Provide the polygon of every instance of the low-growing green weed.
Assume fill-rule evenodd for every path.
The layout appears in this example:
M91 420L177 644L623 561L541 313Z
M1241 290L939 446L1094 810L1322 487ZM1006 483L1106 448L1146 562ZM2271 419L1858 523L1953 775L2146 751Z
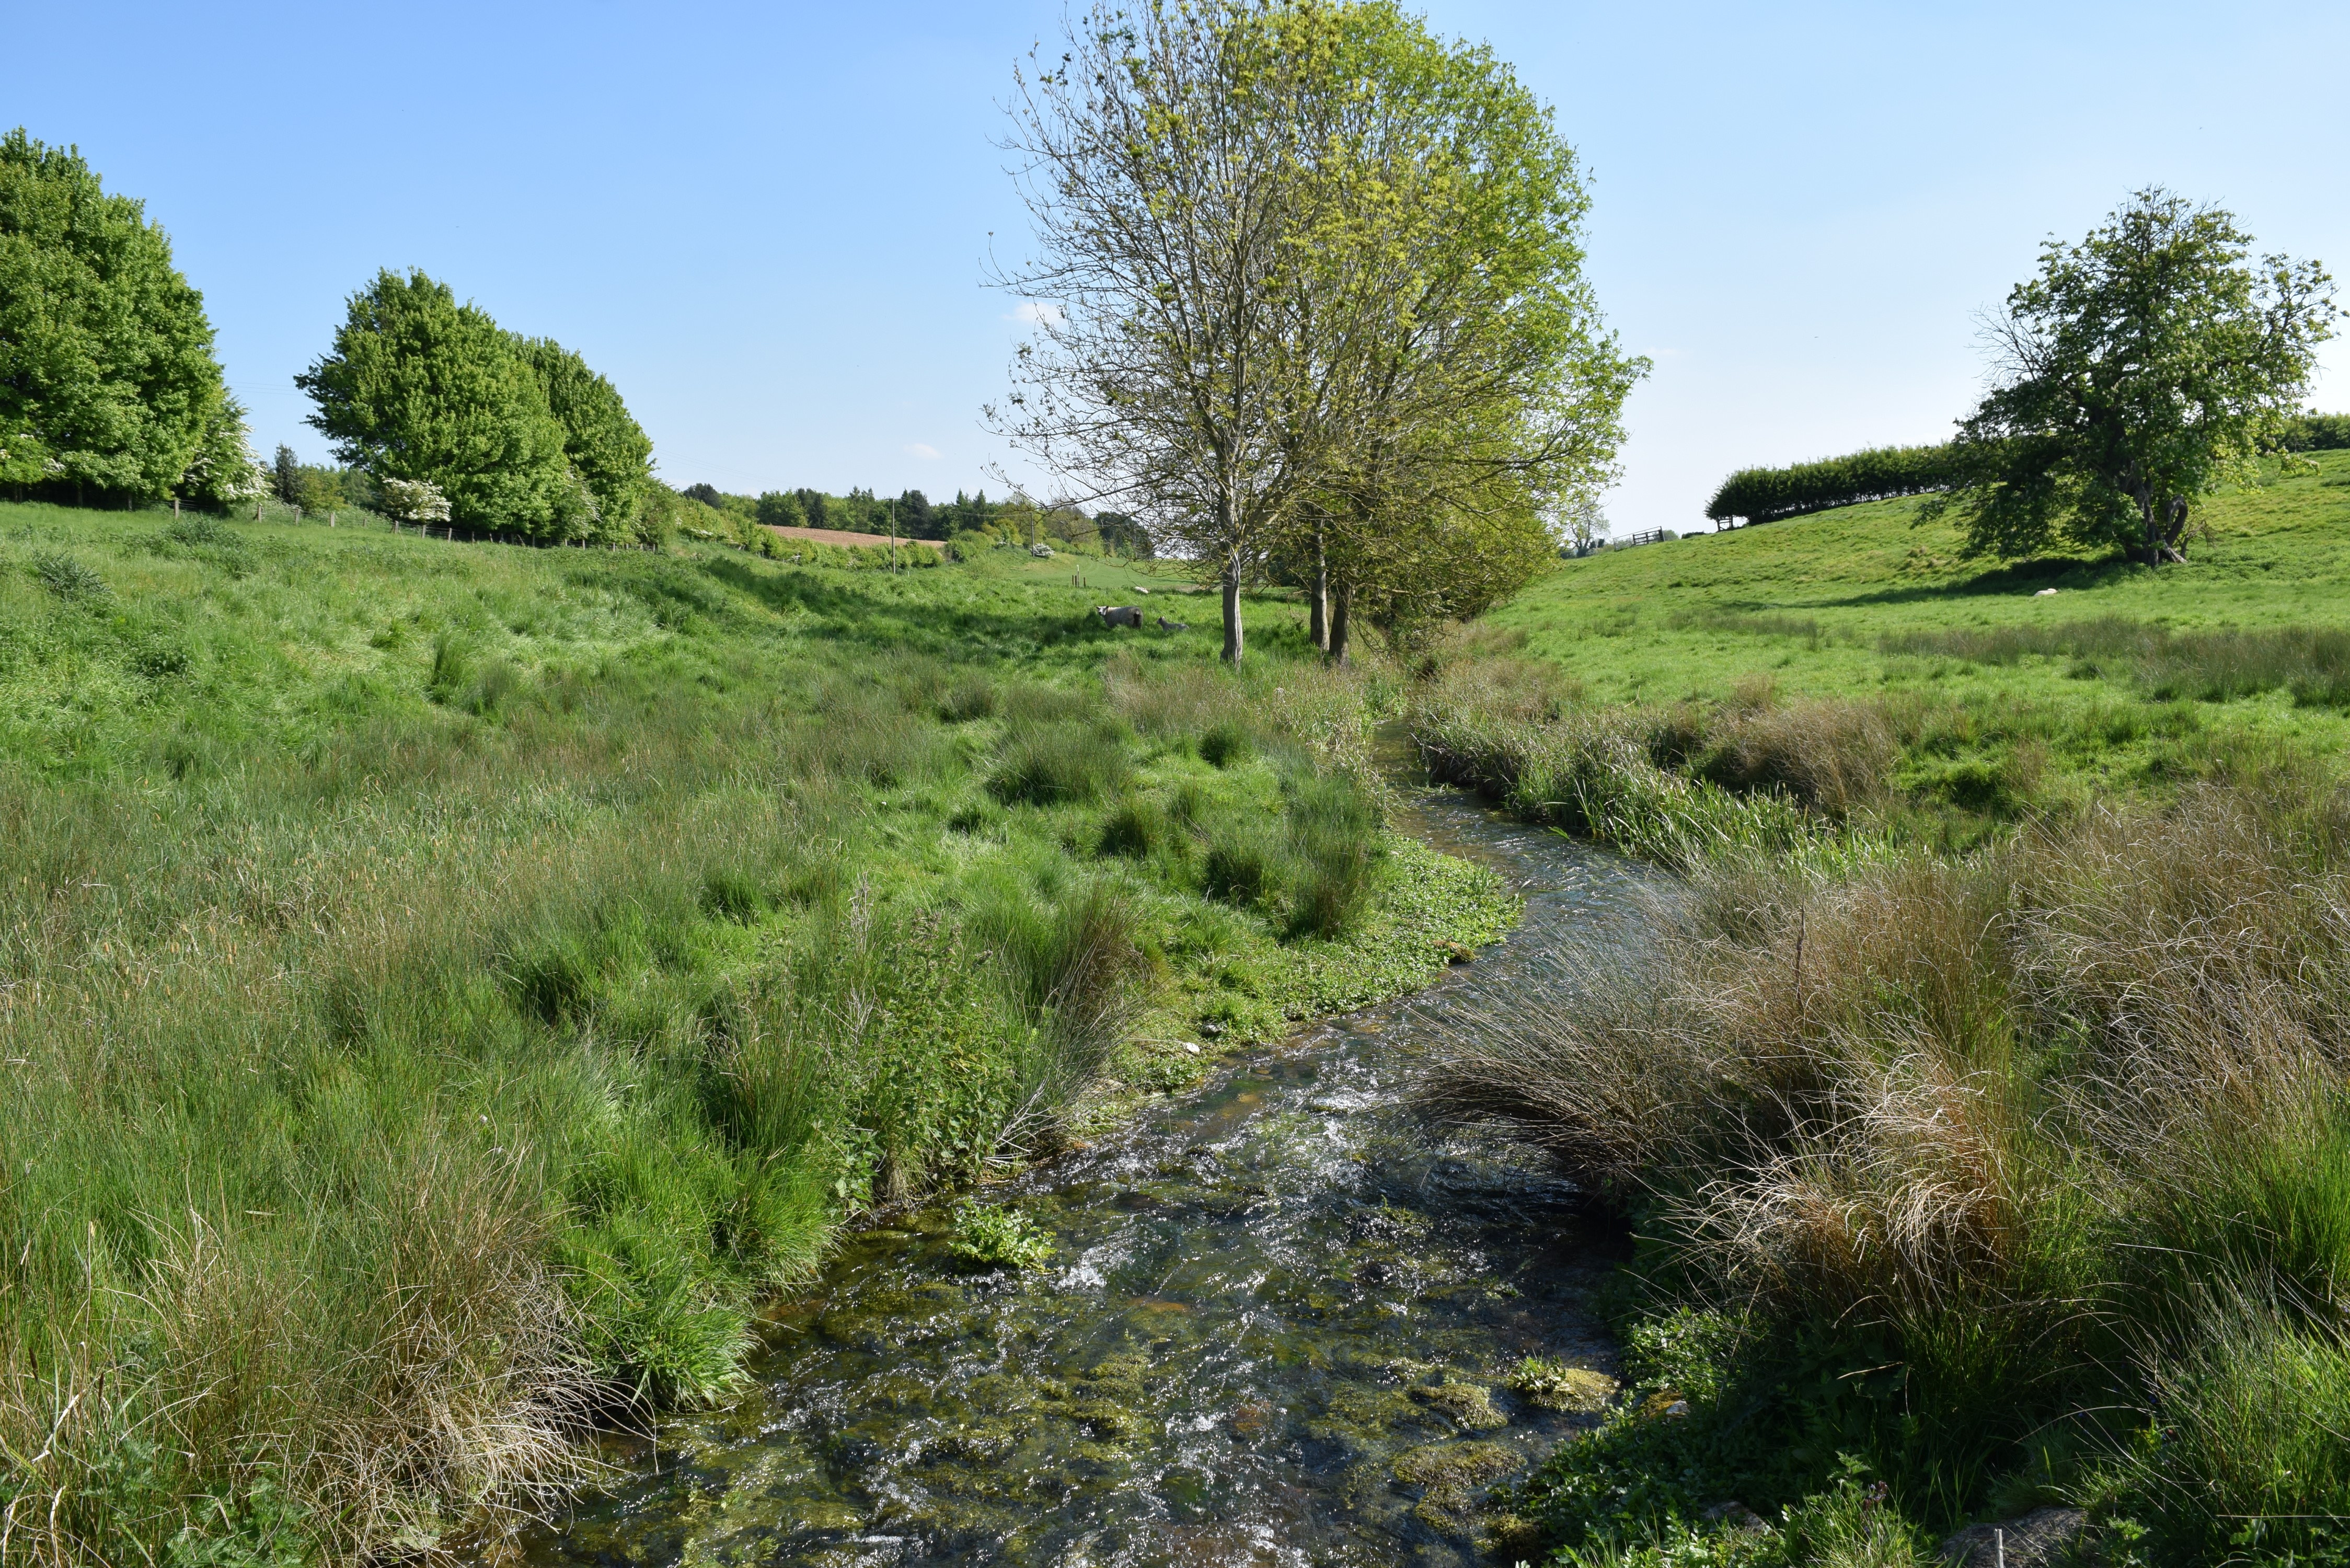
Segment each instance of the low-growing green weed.
M1023 1211L1012 1207L965 1201L954 1209L950 1252L965 1267L975 1269L1009 1268L1024 1272L1047 1268L1055 1248L1051 1235Z

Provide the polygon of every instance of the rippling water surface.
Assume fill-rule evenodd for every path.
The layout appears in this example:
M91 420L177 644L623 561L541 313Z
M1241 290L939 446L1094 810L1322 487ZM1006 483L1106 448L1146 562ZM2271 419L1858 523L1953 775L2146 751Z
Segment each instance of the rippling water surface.
M1542 1409L1508 1390L1507 1373L1530 1354L1606 1370L1611 1353L1585 1305L1614 1243L1577 1217L1571 1189L1505 1147L1473 1137L1430 1137L1399 1102L1431 1023L1474 1021L1483 999L1542 974L1546 958L1580 943L1637 940L1641 874L1621 860L1497 818L1448 792L1405 792L1404 829L1498 868L1528 896L1524 925L1435 987L1402 1002L1320 1024L1242 1060L1100 1143L1002 1189L1055 1238L1055 1266L1042 1272L972 1278L951 1266L942 1211L850 1237L811 1290L775 1314L753 1390L729 1409L666 1422L654 1442L614 1452L626 1479L524 1547L531 1564L779 1563L839 1568L910 1563L1026 1565L1467 1564L1476 1561L1477 1501L1588 1418Z

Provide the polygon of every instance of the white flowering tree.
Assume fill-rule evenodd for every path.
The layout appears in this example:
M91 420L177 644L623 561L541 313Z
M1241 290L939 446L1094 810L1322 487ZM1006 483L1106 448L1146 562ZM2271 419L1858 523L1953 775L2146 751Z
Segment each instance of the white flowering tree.
M380 478L377 483L383 512L397 523L422 524L447 523L451 516L451 504L439 488L428 481Z

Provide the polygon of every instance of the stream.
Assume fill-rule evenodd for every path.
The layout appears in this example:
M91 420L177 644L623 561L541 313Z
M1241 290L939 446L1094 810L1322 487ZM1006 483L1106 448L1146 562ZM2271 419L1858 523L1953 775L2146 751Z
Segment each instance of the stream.
M1455 791L1398 789L1400 830L1497 869L1527 898L1523 926L1426 990L1241 1054L1095 1145L989 1191L1041 1223L1056 1246L1046 1269L972 1276L953 1266L945 1204L849 1235L810 1288L774 1311L751 1387L727 1409L666 1419L651 1440L613 1441L620 1479L506 1557L533 1566L748 1563L859 1568L910 1563L1101 1568L1476 1563L1484 1494L1596 1417L1512 1391L1509 1376L1527 1355L1607 1373L1613 1353L1586 1303L1620 1244L1540 1162L1482 1134L1430 1133L1400 1101L1432 1023L1471 1022L1575 946L1632 940L1650 875L1616 857L1497 816Z

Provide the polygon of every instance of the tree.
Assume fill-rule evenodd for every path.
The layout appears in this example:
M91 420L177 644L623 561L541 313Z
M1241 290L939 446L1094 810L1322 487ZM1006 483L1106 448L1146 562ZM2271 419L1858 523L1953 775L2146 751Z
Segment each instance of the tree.
M295 379L318 406L308 422L335 441L338 456L379 478L428 482L447 499L452 521L469 527L547 538L578 537L587 524L582 491L566 457L567 434L529 363L485 311L457 302L449 287L417 270L403 276L384 269L369 287L352 296L332 349Z
M515 349L531 367L551 411L565 430L565 458L579 480L568 508L574 514L591 513L595 522L585 536L599 543L640 541L639 516L652 481L652 441L630 414L613 383L589 369L579 356L549 338L516 338ZM592 499L592 507L580 507L575 494L582 485Z
M1201 0L1117 11L1104 4L1071 22L1061 62L1016 73L1010 150L1027 161L1021 190L1035 228L1037 258L996 281L1035 306L1033 340L1021 346L1006 408L988 410L991 425L1064 475L1141 514L1212 571L1222 590L1223 658L1237 665L1245 651L1239 598L1314 472L1315 456L1287 416L1305 395L1276 381L1275 316L1303 256L1288 239L1294 166L1282 140L1310 63L1286 57L1263 25L1280 0Z
M1137 519L1126 514L1107 510L1097 513L1093 520L1105 547L1118 555L1139 559L1149 559L1152 554L1152 545L1148 528Z
M78 496L87 486L132 500L175 494L218 502L249 493L253 475L241 410L225 388L201 296L174 267L168 238L136 200L108 194L77 149L47 147L18 129L0 139L0 483Z
M2063 542L2092 549L2116 548L2147 564L2182 560L2194 500L2227 482L2252 478L2259 454L2282 446L2308 387L2318 346L2334 332L2333 284L2319 264L2272 255L2250 262L2250 241L2228 213L2148 187L2077 244L2046 242L2037 277L2016 286L1988 330L1996 355L1995 387L1964 421L1951 450L1954 488L1920 509L1920 520L1955 514L1969 554L2021 558Z
M384 478L379 483L379 503L387 516L398 523L426 524L449 522L452 514L450 503L433 484L427 481Z
M902 535L918 538L943 538L944 531L934 514L934 509L920 489L910 489L903 493L898 501L895 519L897 529Z
M756 506L756 521L763 525L784 527L805 526L803 511L795 495L789 493L769 491L758 496Z
M1225 657L1242 658L1239 587L1277 554L1310 583L1315 639L1344 654L1345 613L1325 613L1335 562L1341 600L1359 587L1392 613L1455 613L1447 603L1487 602L1555 557L1529 545L1554 517L1613 478L1623 400L1646 368L1603 330L1581 269L1580 227L1588 205L1575 157L1539 103L1484 49L1443 45L1392 5L1208 0L1127 15L1098 8L1073 29L1062 64L1021 85L1014 147L1031 160L1027 194L1043 259L1003 282L1055 307L1035 311L1037 342L1023 348L1006 433L1068 475L1081 475L1212 564L1224 588ZM1428 551L1372 536L1410 528L1496 554L1440 576L1467 594L1430 597ZM1384 563L1415 580L1368 583Z
M278 502L288 505L298 506L301 501L301 463L290 446L281 443L276 447L271 472L271 489Z
M1583 270L1581 231L1589 203L1575 151L1556 132L1549 113L1486 48L1444 43L1390 4L1284 10L1273 21L1285 54L1319 63L1294 133L1302 283L1285 298L1278 343L1298 368L1281 380L1313 396L1295 418L1319 423L1326 472L1292 524L1307 536L1287 551L1305 559L1316 641L1343 659L1352 598L1391 630L1425 618L1475 614L1555 560L1551 539L1614 478L1624 399L1648 368L1604 329Z

